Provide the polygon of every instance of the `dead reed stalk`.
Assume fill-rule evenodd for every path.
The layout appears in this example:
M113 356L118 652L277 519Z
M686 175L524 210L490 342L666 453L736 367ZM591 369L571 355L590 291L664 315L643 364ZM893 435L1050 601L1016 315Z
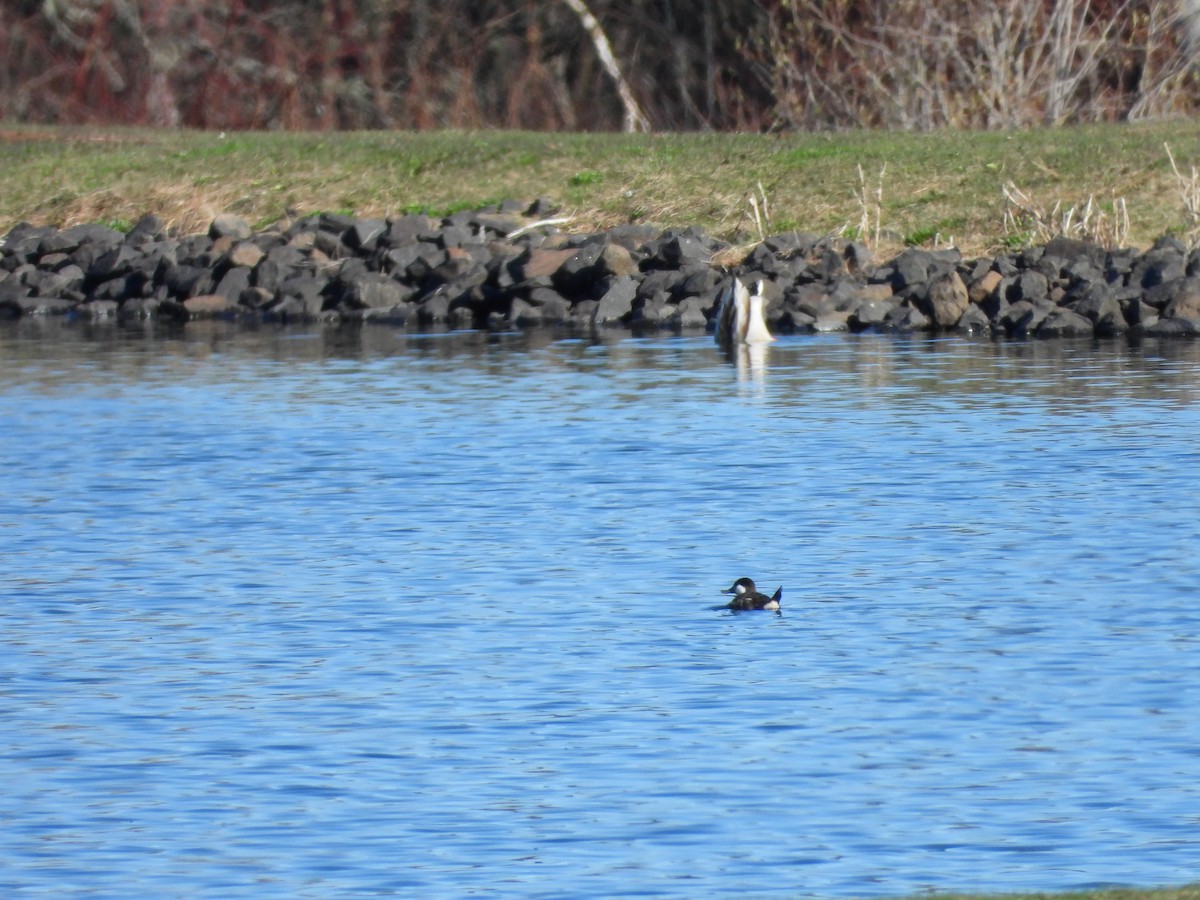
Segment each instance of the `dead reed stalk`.
M1110 209L1106 209L1090 195L1084 203L1065 206L1060 199L1048 210L1009 180L1002 185L1001 190L1005 200L1004 220L1005 232L1012 238L1022 240L1027 243L1044 243L1059 235L1092 242L1108 248L1124 246L1128 243L1130 224L1126 202L1123 197L1114 197Z
M1176 181L1176 187L1184 208L1188 241L1194 247L1200 244L1200 172L1195 165L1191 165L1189 174L1185 176L1178 167L1168 144L1163 143Z

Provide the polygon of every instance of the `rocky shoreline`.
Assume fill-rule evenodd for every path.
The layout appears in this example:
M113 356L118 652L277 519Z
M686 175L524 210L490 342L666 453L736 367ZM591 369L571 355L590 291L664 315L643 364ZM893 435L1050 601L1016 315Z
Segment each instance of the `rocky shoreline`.
M385 220L327 213L292 219L256 232L237 215L217 215L206 234L176 235L154 216L146 216L125 233L97 223L67 227L18 225L0 240L0 317L60 315L93 319L226 319L251 322L327 321L502 329L544 326L711 329L721 289L731 276L764 280L768 323L776 334L837 331L950 331L1020 337L1200 334L1200 253L1167 236L1148 250L1110 249L1065 237L1003 256L964 259L958 251L908 248L889 260L877 260L863 243L794 232L769 237L736 262L728 245L692 228L665 231L637 224L591 234L563 234L545 221L552 211L546 203L506 203L440 218L411 214Z

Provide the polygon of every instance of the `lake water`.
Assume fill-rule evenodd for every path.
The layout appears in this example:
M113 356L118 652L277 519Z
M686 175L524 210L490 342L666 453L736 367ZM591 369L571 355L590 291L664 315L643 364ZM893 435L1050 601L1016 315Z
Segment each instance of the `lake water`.
M725 361L706 336L413 335L391 330L240 330L216 324L162 333L23 320L0 330L0 891L6 896L346 897L893 896L931 889L1008 891L1186 883L1200 868L1200 343L974 342L957 338L810 336L781 339L761 357ZM719 591L744 574L785 593L783 614L723 612Z

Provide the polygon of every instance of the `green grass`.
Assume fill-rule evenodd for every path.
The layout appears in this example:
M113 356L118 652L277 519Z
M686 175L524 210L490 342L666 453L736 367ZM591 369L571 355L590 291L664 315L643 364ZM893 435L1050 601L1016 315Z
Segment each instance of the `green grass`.
M0 125L0 164L5 174L0 200L0 233L19 221L60 224L88 221L131 222L150 211L187 230L202 229L217 211L235 211L257 224L281 218L288 206L302 211L346 209L365 215L387 215L415 209L442 211L466 208L508 197L525 200L546 196L575 218L571 228L584 231L624 222L647 222L661 227L699 225L709 233L740 244L758 237L747 198L763 185L774 231L795 228L823 233L858 225L863 214L855 198L860 165L872 192L884 163L882 229L898 245L952 236L966 252L981 252L1006 246L1000 185L1008 179L1045 207L1126 198L1131 220L1130 242L1144 246L1163 234L1185 229L1184 212L1162 143L1169 142L1182 169L1200 163L1200 121L1013 132L857 133L771 135L685 134L646 135L485 132L229 133L109 129L95 131Z

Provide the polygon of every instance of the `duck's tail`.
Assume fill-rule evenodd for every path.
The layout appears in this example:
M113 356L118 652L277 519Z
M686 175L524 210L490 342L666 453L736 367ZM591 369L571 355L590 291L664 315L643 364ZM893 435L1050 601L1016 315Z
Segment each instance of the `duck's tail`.
M776 591L772 597L772 602L777 603L781 603L782 595L782 585Z

